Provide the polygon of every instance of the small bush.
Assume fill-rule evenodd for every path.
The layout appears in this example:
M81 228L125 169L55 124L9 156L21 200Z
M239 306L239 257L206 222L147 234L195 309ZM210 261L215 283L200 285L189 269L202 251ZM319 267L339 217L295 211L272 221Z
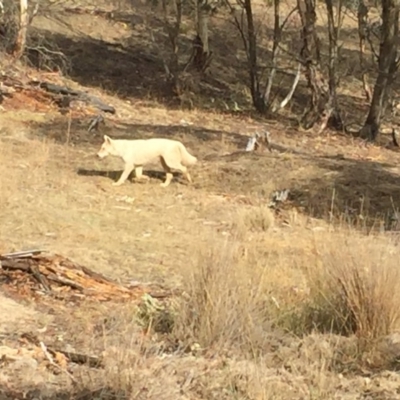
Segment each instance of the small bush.
M148 295L144 295L139 305L138 310L137 316L138 316L140 325L142 325L144 329L158 333L169 333L172 331L174 323L174 315L171 307L171 310L165 305Z

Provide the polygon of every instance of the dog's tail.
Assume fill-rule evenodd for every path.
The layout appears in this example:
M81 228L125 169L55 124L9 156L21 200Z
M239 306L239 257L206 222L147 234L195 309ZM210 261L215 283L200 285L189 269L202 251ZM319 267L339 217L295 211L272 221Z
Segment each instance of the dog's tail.
M186 148L181 142L179 148L181 155L181 163L186 166L194 165L198 160L197 159L197 158L190 154Z

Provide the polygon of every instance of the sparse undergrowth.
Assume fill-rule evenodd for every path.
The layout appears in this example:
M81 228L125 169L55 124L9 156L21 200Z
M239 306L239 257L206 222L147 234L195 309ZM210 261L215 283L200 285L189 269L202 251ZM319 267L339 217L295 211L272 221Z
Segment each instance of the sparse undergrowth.
M258 246L263 240L264 233L252 238L253 244L234 237L229 239L213 238L197 249L196 257L182 269L184 294L166 308L161 304L151 304L145 299L138 312L134 310L117 312L115 317L119 323L115 338L104 344L108 362L106 383L126 393L141 391L137 384L138 380L152 386L153 379L162 381L165 386L164 398L177 396L177 385L183 385L185 394L197 393L201 398L285 399L289 398L332 399L344 390L352 399L360 389L356 380L357 373L366 369L377 372L397 369L397 361L400 349L392 335L398 328L398 287L400 280L393 255L396 250L395 243L381 237L362 237L355 231L339 230L332 233L317 233L308 238L312 243L310 252L288 253L289 248L268 249ZM132 315L147 323L144 327L149 337L140 337L132 324ZM150 399L161 395L157 385L146 389ZM376 390L377 381L368 381L361 391ZM369 249L360 256L358 248ZM151 378L145 373L151 369Z
M345 357L351 357L354 367L376 362L378 366L389 367L400 354L386 354L387 360L371 361L366 355L374 354L382 348L382 340L398 331L400 322L399 301L400 277L395 256L397 252L396 242L384 236L362 236L353 229L337 229L334 233L319 232L307 237L310 242L309 251L291 252L289 242L285 248L262 247L264 232L248 241L254 226L264 226L266 211L255 208L254 214L247 212L253 218L256 214L262 219L257 222L253 219L246 231L226 240L214 238L198 250L197 257L182 270L184 295L174 307L174 322L169 333L187 348L214 349L233 351L241 357L260 359L271 346L271 335L305 337L314 333L351 338L354 344L345 350ZM325 361L330 369L334 364L342 369L339 354L344 349L338 349L338 353ZM239 225L234 225L236 234L238 226L246 227L240 214Z

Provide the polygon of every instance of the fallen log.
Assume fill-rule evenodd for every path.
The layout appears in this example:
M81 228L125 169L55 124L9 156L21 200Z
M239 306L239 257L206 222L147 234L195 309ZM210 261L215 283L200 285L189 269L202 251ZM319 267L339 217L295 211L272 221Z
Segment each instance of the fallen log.
M20 253L13 253L0 256L0 280L2 286L25 296L29 294L33 296L37 294L52 296L57 299L75 300L85 298L90 298L99 301L124 300L137 300L146 293L153 297L162 298L172 296L171 292L157 285L139 284L134 287L127 287L112 280L99 273L59 255L31 255L27 253Z
M104 112L107 112L113 114L116 112L115 108L106 104L97 97L90 95L85 92L78 90L74 90L67 87L54 84L48 82L44 82L30 81L29 84L33 86L37 86L51 93L59 95L66 96L69 102L76 100L84 102L92 105Z

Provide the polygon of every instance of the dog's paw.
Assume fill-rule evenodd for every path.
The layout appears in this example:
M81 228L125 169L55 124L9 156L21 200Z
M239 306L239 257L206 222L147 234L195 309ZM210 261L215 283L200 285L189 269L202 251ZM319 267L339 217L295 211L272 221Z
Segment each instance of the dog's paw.
M135 181L138 182L148 182L150 181L150 177L146 175L143 175L139 177L135 177Z

